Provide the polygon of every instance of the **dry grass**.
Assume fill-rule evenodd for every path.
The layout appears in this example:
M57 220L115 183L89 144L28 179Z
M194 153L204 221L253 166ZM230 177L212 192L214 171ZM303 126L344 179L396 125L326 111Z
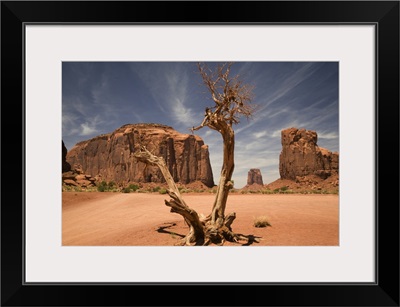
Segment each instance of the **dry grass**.
M254 219L253 226L259 228L270 226L271 226L270 222L268 220L267 216L259 216L255 218Z

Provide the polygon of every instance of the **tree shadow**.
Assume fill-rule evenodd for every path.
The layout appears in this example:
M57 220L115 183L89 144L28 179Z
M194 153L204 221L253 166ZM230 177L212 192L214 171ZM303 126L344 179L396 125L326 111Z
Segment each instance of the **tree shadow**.
M260 239L263 237L260 237L252 235L248 235L238 234L240 236L247 238L248 241L245 243L241 245L244 246L249 246L253 244L254 243L258 243L260 242L256 239Z
M186 237L184 236L186 235L179 234L175 232L167 230L166 229L170 228L177 225L176 223L171 222L169 223L163 223L166 225L162 226L160 226L155 230L159 233L162 233L176 236L182 238ZM258 239L261 239L262 237L252 235L236 234L242 237L247 239L247 242L240 245L243 246L249 246L255 243L259 243Z
M160 226L156 231L160 233L163 233L177 236L183 238L185 237L185 235L179 234L171 231L165 230L165 229L178 225L175 223L164 223L168 225L164 226Z

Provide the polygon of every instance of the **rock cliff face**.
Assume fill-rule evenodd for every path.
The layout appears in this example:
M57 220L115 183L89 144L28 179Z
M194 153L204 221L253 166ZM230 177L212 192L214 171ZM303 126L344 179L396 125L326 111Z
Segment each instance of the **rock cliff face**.
M72 167L82 169L82 172L105 181L113 181L119 184L125 184L129 182L165 182L161 172L158 167L150 166L137 162L133 154L142 144L154 154L164 158L175 181L184 184L199 181L211 188L214 184L212 171L210 163L208 147L199 136L178 133L172 127L156 124L127 124L109 134L101 135L92 139L78 143L67 153L67 161Z
M71 170L71 168L70 164L66 161L67 149L65 146L64 142L62 140L62 173L67 172Z
M255 184L259 185L263 185L263 181L260 169L250 169L248 173L247 181L247 185L249 186Z
M339 170L339 154L335 152L333 153L327 149L321 148L317 145L317 134L315 131L293 128L282 130L281 135L282 150L280 156L280 161L279 168L281 179L297 180L301 177L312 175L316 175L322 179L326 179L332 175L337 175Z

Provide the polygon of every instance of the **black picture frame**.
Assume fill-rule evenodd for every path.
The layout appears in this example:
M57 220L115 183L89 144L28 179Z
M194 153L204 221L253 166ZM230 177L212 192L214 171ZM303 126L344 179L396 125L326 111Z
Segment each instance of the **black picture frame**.
M1 1L1 173L1 306L261 306L399 306L399 1L202 1L5 1ZM283 283L269 284L256 283L246 284L193 283L151 284L24 284L24 267L23 212L25 183L24 174L24 24L33 22L47 24L91 23L156 23L175 24L202 23L220 24L372 24L376 26L376 145L376 241L376 282L364 284L356 283L287 284Z

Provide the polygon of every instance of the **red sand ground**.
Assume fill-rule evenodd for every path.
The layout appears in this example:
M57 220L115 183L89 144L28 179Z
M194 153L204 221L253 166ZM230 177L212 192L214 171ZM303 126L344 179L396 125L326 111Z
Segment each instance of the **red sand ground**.
M62 192L62 244L72 246L173 246L183 236L187 233L188 229L180 215L169 212L169 208L164 205L164 199L168 199L168 195L164 195L152 193L136 193ZM253 243L252 246L335 246L339 245L339 195L265 194L229 194L226 213L236 212L236 218L232 225L233 231L246 235L253 235L261 239L260 243ZM184 199L188 205L199 213L206 215L210 212L214 198L213 194L200 193L198 194L183 194ZM254 219L260 216L267 216L272 227L258 228L253 226ZM232 242L224 245L237 245Z

